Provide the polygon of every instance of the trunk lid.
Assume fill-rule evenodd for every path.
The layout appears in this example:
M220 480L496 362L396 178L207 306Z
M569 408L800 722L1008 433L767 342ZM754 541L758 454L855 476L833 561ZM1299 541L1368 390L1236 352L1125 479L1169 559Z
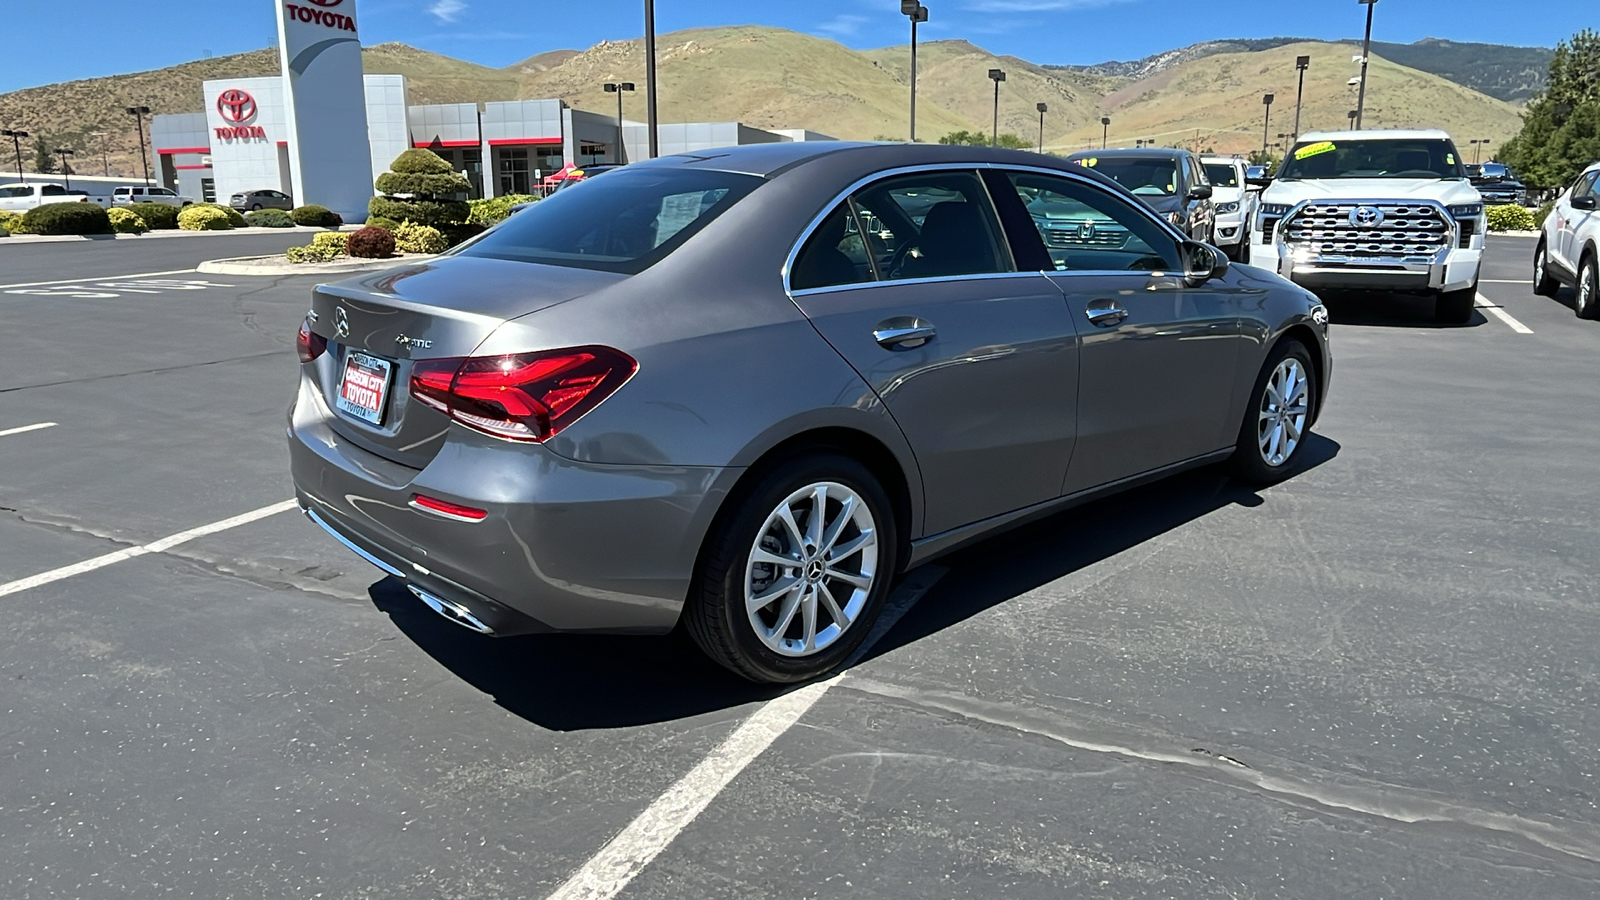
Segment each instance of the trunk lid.
M323 400L334 413L332 428L352 443L400 464L419 469L426 466L441 448L451 423L447 415L410 398L408 387L414 361L469 356L495 329L506 322L621 281L627 276L590 270L477 257L456 256L372 273L314 289L311 330L328 340L327 351L313 363Z

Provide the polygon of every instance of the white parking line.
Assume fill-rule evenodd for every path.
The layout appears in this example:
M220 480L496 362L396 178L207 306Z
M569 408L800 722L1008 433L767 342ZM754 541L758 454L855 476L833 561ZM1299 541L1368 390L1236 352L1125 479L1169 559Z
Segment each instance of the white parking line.
M240 515L169 536L150 543L117 551L77 563L0 585L0 598L92 571L126 560L152 553L159 553L193 540L250 523L297 507L297 501L287 500Z
M1481 283L1517 284L1532 284L1532 279L1480 279Z
M0 290L12 288L20 288L64 284L74 284L97 281L111 281L169 275L191 273L197 271L194 267L181 270L105 276L91 276L87 278L80 278L12 284L0 284Z
M45 422L32 425L13 428L4 430L0 430L0 437L4 437L14 435L55 427L58 423L50 422Z
M1489 314L1493 315L1501 320L1515 332L1521 334L1530 334L1535 333L1499 306L1491 302L1480 293L1477 297L1475 305Z

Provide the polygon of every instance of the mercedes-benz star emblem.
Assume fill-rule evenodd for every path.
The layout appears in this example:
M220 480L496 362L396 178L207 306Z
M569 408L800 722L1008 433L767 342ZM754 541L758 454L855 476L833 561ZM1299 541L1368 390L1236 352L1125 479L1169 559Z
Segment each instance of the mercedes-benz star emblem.
M342 307L337 307L335 317L335 332L337 337L341 339L347 338L350 333L350 327L346 310Z
M1352 225L1359 228L1371 228L1380 225L1384 219L1383 210L1370 206L1358 206L1349 213L1349 220Z

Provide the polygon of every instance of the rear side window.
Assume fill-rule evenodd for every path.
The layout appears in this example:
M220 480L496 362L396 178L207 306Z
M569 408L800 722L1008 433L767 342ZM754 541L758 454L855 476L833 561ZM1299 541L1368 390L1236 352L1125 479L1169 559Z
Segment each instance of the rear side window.
M1207 163L1204 167L1209 183L1215 187L1234 188L1240 187L1241 183L1236 166L1225 164L1215 164Z
M842 203L822 221L797 256L790 273L790 286L794 291L875 281L875 274L858 219L850 203Z
M761 184L760 177L736 173L648 167L629 167L550 196L513 217L462 250L460 254L636 274L659 261Z
M68 193L62 186L56 185L43 185L40 192L44 196L63 196Z

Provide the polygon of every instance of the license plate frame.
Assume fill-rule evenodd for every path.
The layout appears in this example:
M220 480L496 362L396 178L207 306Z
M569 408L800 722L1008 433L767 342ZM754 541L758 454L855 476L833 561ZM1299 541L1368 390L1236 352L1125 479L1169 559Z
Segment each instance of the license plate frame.
M375 427L382 427L393 383L394 362L360 351L351 350L347 353L339 381L335 402L336 407L342 412ZM350 379L353 373L359 376L355 382Z

